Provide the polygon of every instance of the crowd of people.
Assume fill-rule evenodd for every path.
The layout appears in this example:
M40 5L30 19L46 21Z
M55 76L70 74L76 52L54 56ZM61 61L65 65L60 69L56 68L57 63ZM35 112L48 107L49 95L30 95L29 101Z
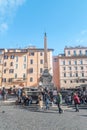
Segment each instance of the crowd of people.
M72 104L76 105L75 106L76 112L79 112L79 104L87 104L87 94L86 90L80 91L82 90L78 91L72 91L72 93L67 93L64 98L62 91L60 92L55 89L56 90L47 90L45 87L44 91L42 91L39 93L38 94L36 104L39 104L39 108L42 109L43 109L44 104L45 105L45 109L48 110L49 110L50 105L54 104L57 105L59 113L63 113L62 105L62 101L66 100L65 101L65 102L67 105ZM24 89L25 88L20 89L22 88L18 88L17 90L13 91L14 93L17 97L17 103L20 103L26 106L26 105L29 106L32 104L33 99L31 95L28 95ZM0 95L1 95L3 100L6 100L7 96L7 92L4 86L0 91Z
M38 96L37 99L36 104L39 104L39 109L43 109L44 104L45 106L45 110L49 110L50 105L55 104L59 107L58 108L59 113L63 113L62 106L61 108L62 101L62 97L61 93L56 90L52 91L53 90L50 91L46 89L45 88L43 92L42 90L39 94L38 92ZM25 91L23 90L25 89L21 89L19 88L17 92L18 102L24 104L22 105L26 105L30 106L32 103L32 99L33 101L32 96L27 95Z
M85 91L76 91L76 92L78 95L80 99L80 104L87 104L87 92ZM73 97L74 92L71 93L67 94L66 93L65 99L65 103L68 104L73 104L73 100L74 102Z
M85 89L83 88L84 89L79 89L75 91L71 91L73 92L67 94L65 97L65 102L68 106L69 105L75 104L76 111L79 111L79 109L78 105L82 104L86 105L84 104L87 104L87 91L85 87Z

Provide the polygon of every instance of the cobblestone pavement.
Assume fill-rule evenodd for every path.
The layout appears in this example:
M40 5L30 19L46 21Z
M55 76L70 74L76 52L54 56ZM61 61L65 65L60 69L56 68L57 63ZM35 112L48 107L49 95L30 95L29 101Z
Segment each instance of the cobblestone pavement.
M51 111L53 110L49 110L42 112L43 111L38 112L34 112L30 111L27 109L25 109L22 107L17 106L13 105L8 105L4 106L0 106L0 130L87 130L87 111L86 109L82 110L79 111L81 112L75 112L75 110L73 109L69 109L65 110L63 114L59 114L57 110Z

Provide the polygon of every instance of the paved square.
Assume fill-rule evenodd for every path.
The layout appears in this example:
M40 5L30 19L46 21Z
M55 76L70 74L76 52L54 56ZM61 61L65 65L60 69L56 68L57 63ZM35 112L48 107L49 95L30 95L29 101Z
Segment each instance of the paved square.
M0 106L0 130L87 130L87 111L86 109L82 110L81 108L80 112L75 112L75 110L73 109L67 109L63 114L59 114L57 110L50 111L50 110L43 112L32 112L27 109L23 109L18 106L13 106L15 105L9 106L5 105L7 106Z

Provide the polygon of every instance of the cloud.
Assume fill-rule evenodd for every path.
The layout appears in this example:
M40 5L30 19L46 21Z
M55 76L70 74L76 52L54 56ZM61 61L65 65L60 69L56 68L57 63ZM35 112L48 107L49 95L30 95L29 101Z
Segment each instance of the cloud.
M87 30L82 30L81 33L83 35L87 33Z
M84 43L84 39L76 39L76 43Z
M27 0L0 0L0 32L2 32L8 29L8 26L11 20L14 16L16 11L18 8L19 7L23 5L23 3Z
M8 24L6 23L2 23L0 26L0 31L1 33L7 30L8 28Z

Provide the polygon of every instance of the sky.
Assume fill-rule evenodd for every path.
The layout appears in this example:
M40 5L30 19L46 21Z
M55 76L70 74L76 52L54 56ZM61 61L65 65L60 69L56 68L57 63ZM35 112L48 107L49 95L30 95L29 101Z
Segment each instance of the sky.
M44 48L44 34L46 31L47 35L47 44L48 48L53 49L54 49L53 55L57 55L61 53L64 53L64 49L67 45L67 47L71 47L82 46L87 47L87 0L0 0L0 48L24 48L30 46L35 46L38 48Z

